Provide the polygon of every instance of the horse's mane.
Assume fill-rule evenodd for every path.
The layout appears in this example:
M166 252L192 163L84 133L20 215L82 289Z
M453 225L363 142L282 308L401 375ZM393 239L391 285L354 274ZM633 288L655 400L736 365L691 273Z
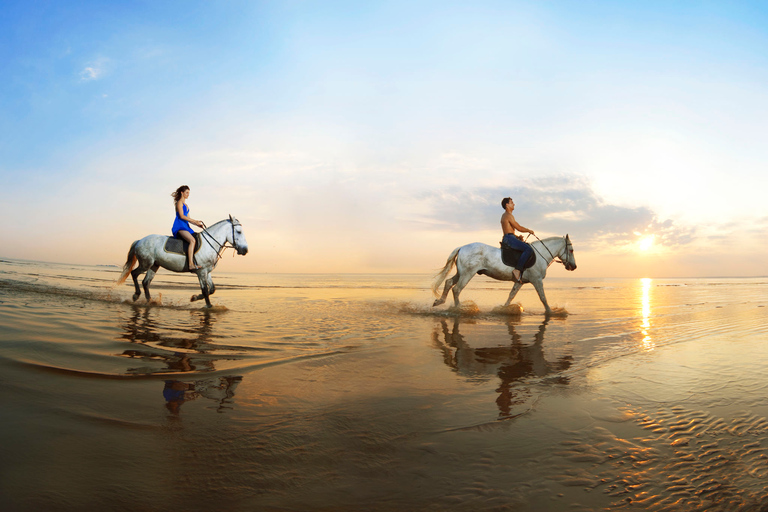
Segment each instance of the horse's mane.
M549 255L555 257L552 253L547 243L551 242L565 239L565 236L553 236L542 239L538 239L531 243L530 242L531 247L537 246L543 246ZM540 252L539 250L534 248L536 252Z
M229 222L229 219L224 219L222 220L217 222L207 228L208 229L214 228L215 227L222 223Z
M536 240L530 244L538 243L542 243L550 241L552 241L566 238L563 236L552 236L540 240Z

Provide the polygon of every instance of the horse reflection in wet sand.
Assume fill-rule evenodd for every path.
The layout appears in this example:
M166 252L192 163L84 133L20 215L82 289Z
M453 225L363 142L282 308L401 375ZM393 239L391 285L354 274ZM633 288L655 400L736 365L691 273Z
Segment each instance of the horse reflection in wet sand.
M501 249L481 243L471 243L453 250L444 267L436 276L432 285L432 290L437 299L433 302L433 307L444 304L448 293L452 288L454 299L454 307L460 307L459 295L476 273L504 281L514 281L513 267L506 265L502 260ZM561 237L551 237L531 243L536 257L536 262L522 273L522 282L515 282L507 300L505 306L509 305L524 283L532 283L548 315L553 312L547 302L543 286L543 280L550 264L557 259L570 271L577 269L572 244L568 235ZM455 264L456 274L449 279L445 279ZM442 294L438 296L438 289L444 279L445 284Z
M545 357L543 347L544 334L549 320L545 320L539 327L532 344L523 343L513 324L508 322L507 328L511 341L509 345L473 348L459 331L460 320L456 318L450 331L446 320L441 320L441 329L436 328L433 334L433 345L443 353L445 364L451 368L458 374L470 379L482 379L488 375L497 375L501 382L496 391L499 395L496 399L500 419L515 417L512 412L513 406L525 404L533 397L529 388L515 385L532 377L545 377L551 375L551 383L568 384L568 378L557 374L570 368L573 356L568 355L562 356L553 361L548 361Z
M165 332L161 318L161 311L134 306L133 314L123 325L123 332L119 339L132 343L131 348L124 350L122 355L140 363L142 365L126 369L130 374L153 374L175 372L214 371L217 358L214 353L223 350L232 351L230 347L215 343L212 326L218 317L207 310L198 311L199 324L191 325L182 331ZM227 358L232 359L235 355L228 353Z
M246 348L216 343L213 326L217 316L208 310L198 311L199 324L166 333L159 317L163 312L153 309L134 306L133 315L123 325L124 333L117 339L129 342L132 347L123 351L122 355L134 361L141 361L141 366L127 367L126 372L133 375L163 375L176 374L178 378L164 380L163 394L167 409L174 415L178 415L182 404L203 397L217 402L217 413L233 408L235 388L243 380L241 375L227 375L209 378L198 378L216 370L215 363L220 359L234 360L244 356L232 353ZM227 355L216 355L220 351L224 351Z

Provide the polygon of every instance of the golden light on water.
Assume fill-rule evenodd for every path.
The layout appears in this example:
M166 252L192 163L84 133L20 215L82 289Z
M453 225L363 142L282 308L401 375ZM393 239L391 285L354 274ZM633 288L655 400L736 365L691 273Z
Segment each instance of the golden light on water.
M651 351L655 349L655 343L649 333L651 326L650 318L651 312L651 295L652 279L648 278L644 278L640 280L641 284L641 312L642 318L641 327L641 331L643 338L642 342L644 350Z

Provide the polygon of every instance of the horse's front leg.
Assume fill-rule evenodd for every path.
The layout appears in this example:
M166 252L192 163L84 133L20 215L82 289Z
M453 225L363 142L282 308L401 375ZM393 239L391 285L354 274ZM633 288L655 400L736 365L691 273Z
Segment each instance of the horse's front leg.
M209 298L210 292L209 288L209 284L210 279L208 271L206 269L198 271L198 277L202 293L202 294L196 296L194 295L192 296L191 301L194 301L202 299L206 300L206 307L210 308L212 305Z
M209 274L206 283L208 287L208 296L212 295L215 291L215 286ZM194 293L191 297L191 302L205 299L206 297L204 293L195 295ZM203 286L201 283L201 292L203 288Z
M141 289L139 285L138 278L144 271L140 265L135 268L135 269L131 271L131 276L133 280L135 287L135 292L132 298L134 302L141 296Z
M505 307L510 305L512 301L515 297L521 288L522 287L522 283L516 281L511 290L507 300L504 305Z
M545 314L549 316L552 312L552 310L548 304L544 291L543 284L543 279L533 279L529 282L531 282L535 288L542 303L545 307Z

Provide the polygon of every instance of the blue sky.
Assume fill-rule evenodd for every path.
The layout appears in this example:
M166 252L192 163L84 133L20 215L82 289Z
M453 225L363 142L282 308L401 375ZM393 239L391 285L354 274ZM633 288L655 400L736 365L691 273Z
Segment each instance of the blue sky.
M392 271L429 272L440 266L453 247L475 241L498 244L501 197L515 197L518 220L541 235L572 234L582 276L765 275L759 259L766 254L768 154L763 138L768 131L768 37L765 4L742 2L183 2L6 2L0 24L0 149L0 212L7 221L0 229L0 256L88 263L121 263L130 243L146 234L169 231L173 214L169 193L182 183L190 186L192 215L210 224L232 213L241 220L254 252L229 264L232 269L255 271ZM42 232L53 248L48 254L40 243Z

